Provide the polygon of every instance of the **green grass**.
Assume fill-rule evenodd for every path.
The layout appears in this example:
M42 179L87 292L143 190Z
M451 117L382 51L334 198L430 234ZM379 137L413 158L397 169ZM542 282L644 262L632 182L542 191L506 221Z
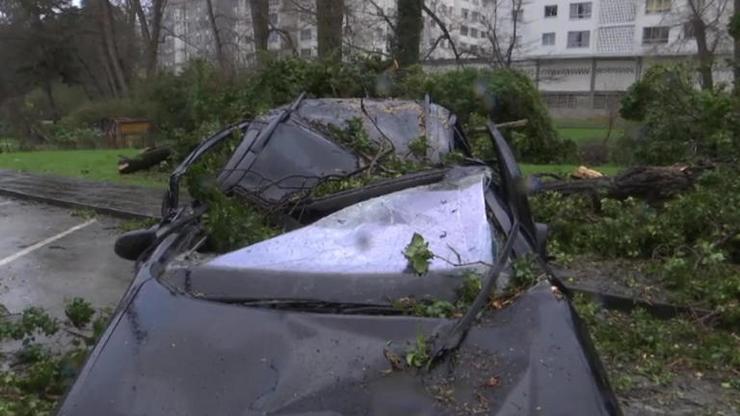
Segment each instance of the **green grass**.
M94 150L51 150L5 153L0 153L0 169L9 169L26 172L43 173L82 178L97 181L114 182L156 187L163 187L166 183L167 174L158 171L146 172L139 172L127 175L119 175L117 168L118 156L132 156L138 153L138 149L96 149Z
M520 164L523 173L529 175L537 173L551 173L566 176L571 173L574 172L579 165L559 164L561 165L551 164L540 165L532 164ZM612 176L618 173L624 167L616 165L604 165L602 166L588 166L589 168L594 169L608 176Z

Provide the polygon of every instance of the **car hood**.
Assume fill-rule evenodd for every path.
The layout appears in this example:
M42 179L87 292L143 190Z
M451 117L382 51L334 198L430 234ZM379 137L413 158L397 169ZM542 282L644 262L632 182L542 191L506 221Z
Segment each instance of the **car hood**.
M485 312L467 336L461 347L430 371L409 368L394 370L391 363L397 356L402 362L420 334L429 334L449 320L402 316L344 315L291 312L204 301L168 291L157 280L149 279L133 288L103 338L99 342L58 412L62 415L326 415L353 414L414 415L483 413L501 415L543 414L584 415L616 414L618 410L597 359L569 302L553 293L546 283L524 292L506 309Z

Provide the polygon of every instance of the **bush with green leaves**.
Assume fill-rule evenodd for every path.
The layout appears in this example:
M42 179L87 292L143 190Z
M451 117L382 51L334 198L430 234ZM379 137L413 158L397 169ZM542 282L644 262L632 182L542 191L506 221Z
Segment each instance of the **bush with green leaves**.
M204 61L192 61L180 75L164 74L139 85L137 96L140 100L148 102L153 112L153 118L162 129L164 135L177 141L203 125L225 125L239 120L252 118L272 108L292 102L304 91L310 97L391 97L422 100L427 93L436 102L449 108L471 127L480 127L489 116L497 122L527 119L527 126L509 137L519 156L531 162L561 161L574 154L574 144L559 139L547 111L536 88L526 75L513 70L490 70L466 69L441 73L426 73L419 66L396 71L390 64L375 59L360 59L347 63L332 61L309 61L292 58L267 60L260 68L240 73L230 79L224 79L213 66Z
M572 142L560 139L555 131L553 123L537 89L527 75L519 71L506 69L488 70L467 68L459 70L439 73L427 73L420 70L410 73L400 80L399 92L403 96L411 98L421 98L428 93L435 102L448 108L456 114L469 129L485 126L485 121L489 118L498 123L527 119L526 127L508 134L508 138L520 159L533 163L542 163L569 160L575 156L575 146ZM483 153L483 157L487 159L492 155Z
M665 66L657 65L650 68L642 79L631 86L623 98L620 113L625 119L643 122L643 126L633 141L635 158L638 162L650 164L668 164L699 159L728 159L737 158L740 154L740 145L736 131L740 117L733 110L733 96L721 86L709 91L701 90L697 87L694 73L688 66L682 65Z
M652 274L666 287L673 290L673 300L688 304L698 304L713 308L726 322L740 321L740 232L740 177L736 167L725 166L704 174L698 181L694 189L656 207L635 199L618 200L602 199L600 210L593 209L589 200L579 197L566 197L556 193L544 194L531 198L536 219L551 225L550 246L567 254L593 254L609 258L627 257L652 260L655 267Z
M109 311L95 311L89 303L80 298L75 298L65 306L67 321L60 321L39 307L28 307L19 316L8 315L0 317L0 342L10 339L22 341L22 348L13 354L4 354L7 364L0 372L0 416L48 416L54 408L57 400L70 385L83 364L89 349L98 339L109 318ZM52 344L41 340L54 336L62 337ZM74 337L70 342L64 341L64 336L70 334ZM92 320L91 335L87 330Z

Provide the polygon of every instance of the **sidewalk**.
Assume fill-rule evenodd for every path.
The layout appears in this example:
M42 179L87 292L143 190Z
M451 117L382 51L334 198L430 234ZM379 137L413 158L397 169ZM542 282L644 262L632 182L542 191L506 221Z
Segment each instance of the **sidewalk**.
M46 203L70 207L89 209L102 213L125 218L159 218L160 210L164 190L139 186L90 181L76 178L27 173L0 169L0 194L39 201Z

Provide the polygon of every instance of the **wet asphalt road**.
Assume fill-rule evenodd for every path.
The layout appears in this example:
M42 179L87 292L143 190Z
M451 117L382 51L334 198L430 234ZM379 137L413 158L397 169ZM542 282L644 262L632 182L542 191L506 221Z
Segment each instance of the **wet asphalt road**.
M29 306L43 307L54 315L62 317L65 302L75 297L82 297L97 307L115 307L133 276L133 263L119 258L113 252L114 241L119 232L117 226L120 221L109 217L99 216L91 219L73 215L71 210L0 196L0 303L11 313L17 313Z

